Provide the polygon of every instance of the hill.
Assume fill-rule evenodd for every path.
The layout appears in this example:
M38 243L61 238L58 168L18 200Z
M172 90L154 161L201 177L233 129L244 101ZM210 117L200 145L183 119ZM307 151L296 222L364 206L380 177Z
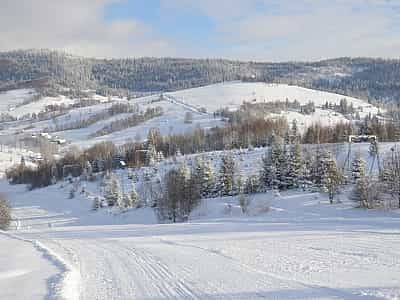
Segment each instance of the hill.
M73 56L66 53L47 50L23 50L0 53L0 90L6 90L12 88L27 88L33 86L50 94L67 88L69 92L85 89L96 89L101 94L114 93L122 93L134 95L139 92L160 91L172 91L241 79L274 83L286 83L314 89L324 90L355 97L360 97L371 101L386 102L397 102L400 97L400 60L392 60L361 58L341 58L316 62L298 62L276 63L231 61L219 59L142 58L134 59L98 59Z

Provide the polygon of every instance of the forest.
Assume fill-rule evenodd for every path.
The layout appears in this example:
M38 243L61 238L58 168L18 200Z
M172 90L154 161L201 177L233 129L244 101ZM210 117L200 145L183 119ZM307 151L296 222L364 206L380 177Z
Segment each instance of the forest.
M257 81L272 83L283 83L338 93L368 100L373 103L397 103L400 98L400 60L396 60L364 58L343 58L333 59L316 62L296 62L280 63L232 61L223 59L142 58L112 59L99 59L74 56L64 52L53 51L45 50L23 50L7 52L0 52L0 91L18 87L35 87L45 94L70 93L77 95L86 89L92 89L103 95L125 95L129 97L134 97L146 92L172 91L234 80Z

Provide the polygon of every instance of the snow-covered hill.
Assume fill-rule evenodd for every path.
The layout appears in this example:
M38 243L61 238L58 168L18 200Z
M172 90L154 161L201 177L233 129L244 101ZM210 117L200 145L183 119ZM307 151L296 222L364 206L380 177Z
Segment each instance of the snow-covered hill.
M219 118L214 116L213 112L222 108L238 109L244 101L255 103L274 101L292 101L296 100L303 105L313 101L315 105L315 112L310 114L304 114L298 111L281 111L281 113L269 113L270 118L284 117L290 122L296 118L300 131L317 122L325 125L334 125L340 122L349 122L348 116L324 107L325 103L339 104L342 99L346 99L348 104L353 106L361 118L369 114L378 114L378 108L362 100L331 93L307 89L299 87L280 84L250 83L242 82L231 82L168 93L162 95L158 94L130 100L114 97L109 98L93 94L89 98L103 102L86 107L72 109L59 116L42 121L28 121L14 122L7 125L7 131L0 132L11 136L24 130L25 134L37 134L57 126L82 121L108 108L114 103L124 103L137 104L142 111L158 106L163 109L164 114L132 127L102 136L96 137L92 136L95 132L116 120L127 118L130 114L123 114L107 117L85 127L56 132L52 134L67 140L69 144L86 147L95 143L106 140L121 144L133 139L146 139L149 129L156 128L164 135L188 132L200 127L205 129L216 126L224 126L224 122ZM62 96L56 97L46 97L25 105L21 105L8 112L15 117L20 117L28 113L38 113L44 110L47 105L54 104L60 104L69 105L86 99L73 99ZM34 92L30 90L16 90L1 95L3 105L8 108L13 103L21 103ZM192 122L185 122L185 116L188 113L192 114Z
M355 108L359 109L361 116L369 113L374 114L378 112L377 108L363 100L338 94L308 89L300 87L283 84L269 84L257 82L256 83L236 82L231 82L206 86L198 88L184 90L171 93L166 93L188 104L198 108L204 107L211 112L219 109L222 107L227 107L233 109L237 109L244 101L251 102L292 101L296 100L302 104L306 104L312 101L318 108L328 102L339 104L341 100L345 98L349 104L352 103Z
M0 112L10 112L10 113L18 106L25 102L23 101L28 101L34 96L36 92L32 89L15 89L17 90L12 90L5 92L0 92Z

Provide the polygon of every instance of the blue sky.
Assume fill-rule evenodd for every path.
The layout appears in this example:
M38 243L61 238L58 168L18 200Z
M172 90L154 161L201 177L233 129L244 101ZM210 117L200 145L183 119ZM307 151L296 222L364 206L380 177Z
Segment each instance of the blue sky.
M343 56L365 56L398 58L400 51L400 1L396 0L56 0L2 0L0 6L0 50L9 50L17 48L49 48L62 49L79 55L101 57L121 57L164 56L224 58L246 60L279 61L292 60L315 60Z

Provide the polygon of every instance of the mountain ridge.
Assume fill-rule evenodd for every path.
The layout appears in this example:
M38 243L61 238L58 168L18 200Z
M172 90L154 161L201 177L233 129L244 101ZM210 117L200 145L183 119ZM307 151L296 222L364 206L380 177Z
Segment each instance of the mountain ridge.
M140 58L108 59L91 58L73 55L63 51L44 49L30 49L0 52L0 89L4 90L17 86L30 84L46 94L63 91L67 88L75 92L86 89L93 89L102 94L113 94L117 93L130 94L140 92L165 92L197 87L233 80L254 81L273 83L283 83L342 94L349 96L363 98L375 103L398 103L400 98L400 59L371 58L363 57L358 58L344 57L311 62L282 62L278 63L216 59L165 58L145 57Z

